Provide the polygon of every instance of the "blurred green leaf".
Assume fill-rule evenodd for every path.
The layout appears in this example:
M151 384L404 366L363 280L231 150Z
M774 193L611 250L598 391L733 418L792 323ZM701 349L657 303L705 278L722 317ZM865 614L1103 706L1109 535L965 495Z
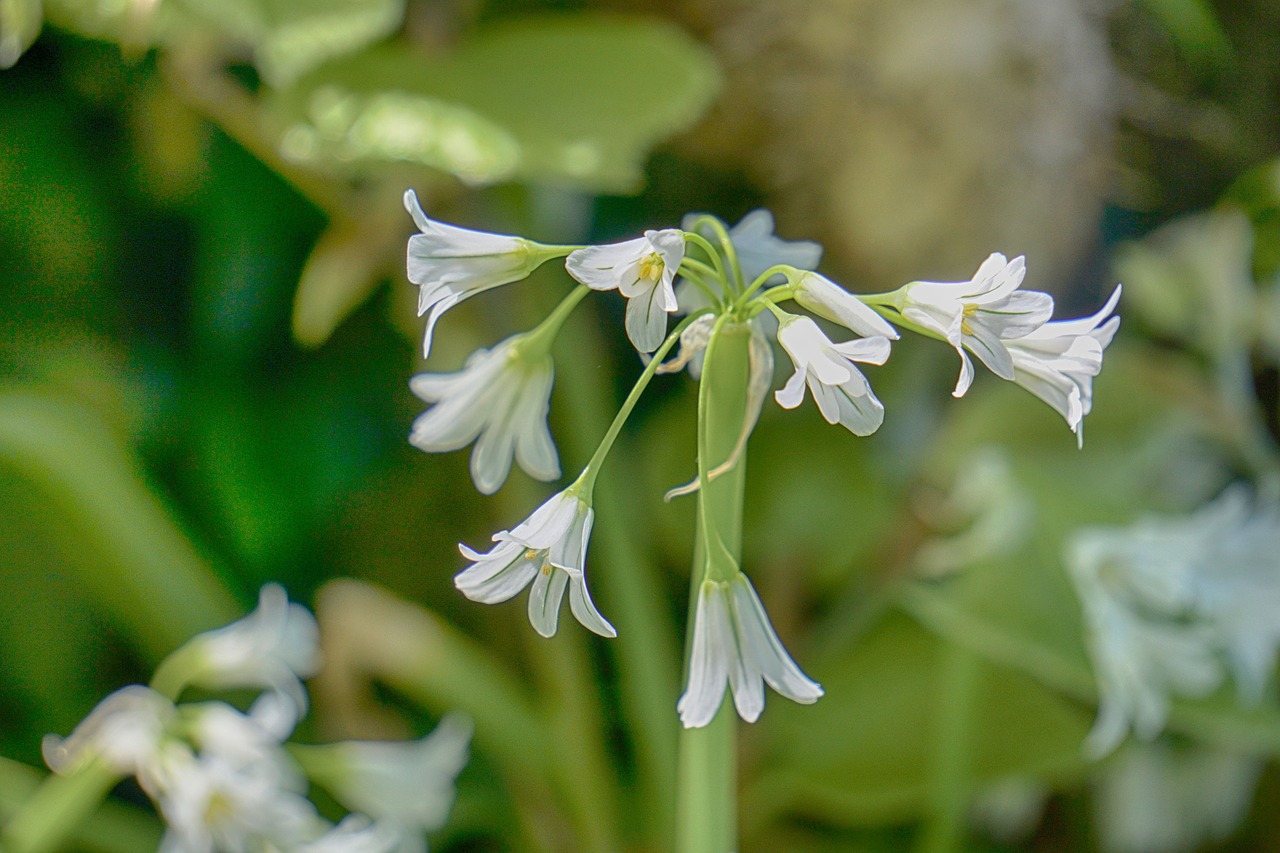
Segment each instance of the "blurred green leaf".
M391 33L399 26L404 14L404 0L183 0L193 17L206 19L233 36L246 41L254 47L256 63L264 79L273 86L287 86L327 60L354 52Z
M1185 58L1201 69L1221 69L1228 65L1233 55L1231 44L1209 0L1142 0L1142 4L1164 26Z
M404 46L383 48L319 70L273 102L283 128L281 144L286 157L335 165L407 160L447 171L470 183L487 184L516 178L568 184L601 191L634 191L642 181L643 158L655 143L691 125L707 106L719 87L718 69L707 50L667 23L635 19L555 16L504 24L484 31L450 54L424 55Z

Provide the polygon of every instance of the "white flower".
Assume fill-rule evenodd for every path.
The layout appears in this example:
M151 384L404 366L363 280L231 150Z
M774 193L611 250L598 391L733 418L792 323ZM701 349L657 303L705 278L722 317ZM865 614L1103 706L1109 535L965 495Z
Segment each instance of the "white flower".
M472 726L469 720L455 715L444 718L433 733L413 743L352 741L307 748L302 757L311 777L330 791L340 803L404 831L404 844L400 847L401 853L423 848L421 833L437 830L444 824L455 798L455 780L467 762Z
M385 822L370 820L366 815L352 814L343 819L338 825L331 828L318 838L295 845L288 853L394 853L408 853L403 835L399 828ZM425 845L419 849L425 850Z
M275 583L261 587L258 607L247 616L229 625L196 636L162 663L156 681L168 670L182 671L182 683L216 689L237 688L264 688L276 691L291 700L299 718L307 708L306 692L300 680L314 675L319 670L318 628L313 616L301 605L289 602L284 589Z
M749 284L770 267L783 264L802 270L813 270L819 265L824 248L816 242L807 240L793 241L784 240L774 235L774 217L768 209L758 208L746 214L736 225L728 229L728 234L737 256L745 284ZM706 306L705 299L697 290L682 282L677 294L682 308L690 310ZM682 228L686 231L694 231L715 242L715 235L706 228L694 229L699 214L691 213L682 218ZM699 305L686 304L685 295L687 287L691 298L704 300ZM775 276L766 283L776 282L781 276Z
M434 327L442 314L462 301L483 291L527 278L540 264L562 252L519 237L480 232L436 222L424 214L412 189L404 193L404 204L421 233L409 237L407 254L407 272L409 280L419 287L418 316L430 312L424 335L424 357L429 357Z
M708 579L703 581L699 589L693 625L693 640L686 689L677 706L684 728L703 727L711 722L721 705L726 687L732 687L734 702L739 715L748 722L755 722L764 707L764 682L784 696L802 704L811 704L823 695L822 688L801 671L782 646L755 591L745 574L739 572L732 580L720 582Z
M1105 348L1109 345L1119 326L1120 318L1111 316L1122 290L1118 285L1103 308L1092 316L1076 320L1048 322L1018 339L1004 342L1014 364L1014 381L1054 408L1063 416L1082 445L1082 420L1091 411L1093 378L1100 372Z
M585 627L601 636L614 637L617 631L599 613L592 602L585 582L584 565L594 513L592 507L575 494L565 490L552 497L516 528L494 534L493 541L497 543L488 553L481 554L463 545L459 546L462 554L474 563L456 576L455 585L471 600L488 604L508 601L532 582L528 608L530 623L540 635L551 638L556 632L560 606L568 585L572 615Z
M808 272L797 277L794 282L795 289L794 300L804 308L821 317L838 324L861 337L883 337L894 341L899 338L898 332L882 317L860 300L830 280L814 272Z
M969 282L914 282L904 287L902 313L906 319L947 340L958 352L962 361L962 371L952 395L959 397L964 395L972 383L973 365L964 350L969 349L993 372L1007 380L1015 380L1014 362L1004 342L1025 336L1048 321L1052 313L1053 301L1048 294L1018 290L1025 274L1024 258L1018 257L1009 262L1002 254L996 253L987 258Z
M778 339L794 363L795 372L783 388L774 394L778 403L789 410L797 407L803 399L806 383L825 420L832 424L839 423L856 435L870 435L883 423L884 409L860 371L852 365L855 361L883 365L890 352L890 341L884 337L861 338L834 345L811 318L792 315L779 322Z
M1242 701L1259 702L1274 669L1280 642L1280 576L1274 557L1280 550L1280 507L1270 503L1253 506L1242 490L1230 490L1189 517L1169 519L1145 519L1129 528L1092 528L1079 531L1069 544L1067 561L1084 607L1089 650L1100 689L1099 716L1087 745L1091 753L1101 756L1116 746L1131 728L1140 739L1150 740L1164 728L1172 696L1199 697L1215 690L1231 673Z
M66 739L47 734L42 743L42 753L50 769L61 774L73 773L91 759L100 758L114 772L122 776L132 775L154 762L167 727L175 715L175 708L169 700L149 688L139 685L131 685L116 691L102 700Z
M501 487L509 473L513 456L530 476L547 482L560 476L558 455L547 425L547 414L554 375L554 359L547 353L532 359L520 351L524 336L513 336L491 350L480 349L471 355L462 370L449 374L423 373L411 378L410 388L419 398L434 405L414 421L409 442L425 452L449 452L476 441L470 466L473 482L482 494L491 494Z
M683 231L667 229L660 231L646 231L644 237L624 242L575 250L566 259L566 269L573 278L593 289L600 291L618 289L627 300L625 324L629 338L638 351L646 353L654 351L664 340L668 313L676 311L678 307L672 283L685 251Z

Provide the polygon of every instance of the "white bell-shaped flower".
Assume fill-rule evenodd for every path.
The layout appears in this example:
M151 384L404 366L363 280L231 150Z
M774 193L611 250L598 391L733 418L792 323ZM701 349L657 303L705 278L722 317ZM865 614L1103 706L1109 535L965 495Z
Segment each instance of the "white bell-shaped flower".
M1119 327L1120 319L1112 316L1122 290L1118 285L1103 308L1092 316L1074 320L1049 322L1019 338L1004 342L1014 363L1014 381L1048 404L1061 414L1082 445L1083 440L1082 421L1092 408L1092 382L1101 370L1103 354Z
M475 442L470 464L471 477L482 494L494 494L506 480L514 458L529 475L544 482L560 477L558 454L548 428L547 416L554 377L554 361L548 352L532 357L522 352L521 343L525 336L514 336L490 350L481 349L470 355L463 370L452 373L421 373L411 379L410 386L415 395L432 406L414 421L409 442L425 452L450 452Z
M775 394L778 404L788 409L796 408L803 399L806 384L827 423L839 423L856 435L868 435L876 431L883 421L884 409L861 372L854 365L854 361L882 365L890 354L890 343L887 337L860 338L838 344L832 343L812 319L791 314L779 322L778 341L794 362L795 371L784 387Z
M1025 263L1021 255L1009 262L1002 254L994 253L985 260L969 282L914 282L904 287L901 312L906 319L942 337L956 349L962 360L962 371L952 395L962 397L972 384L974 369L965 349L974 353L994 373L1007 380L1015 380L1014 362L1004 342L1025 336L1048 321L1052 314L1054 300L1046 293L1018 290L1025 275Z
M814 272L808 272L796 277L793 283L795 288L794 300L801 306L820 317L835 323L862 337L883 337L894 341L900 337L898 332L882 317L860 300L827 278Z
M600 614L591 600L586 584L584 566L594 512L589 503L567 490L556 494L513 530L499 532L492 537L496 545L487 553L481 554L463 545L459 545L462 555L474 563L456 576L455 585L471 600L488 604L509 600L532 583L528 606L529 619L535 630L546 638L556 633L561 602L568 587L572 614L583 626L602 636L615 637L617 631Z
M433 221L424 214L412 189L405 191L404 204L421 233L409 237L407 253L407 272L409 280L419 287L418 316L429 313L424 335L423 357L429 357L434 328L442 314L464 300L484 291L527 278L541 263L564 252L520 237L480 232Z
M114 692L102 700L66 739L47 734L42 743L42 751L46 762L53 771L63 774L74 772L91 759L101 759L114 772L122 776L133 775L154 762L166 729L176 714L173 703L150 688L139 685L130 685Z
M686 688L676 707L685 728L701 727L710 723L721 706L726 688L731 688L737 713L747 722L754 722L763 710L765 682L783 696L803 704L811 704L824 694L820 685L805 676L781 644L755 591L745 574L739 572L729 581L704 580L699 588L693 624L693 637Z
M676 311L678 306L673 287L673 279L684 257L684 234L675 228L658 231L646 231L644 237L613 244L587 247L573 251L566 260L566 269L573 278L595 290L601 291L617 289L627 300L625 325L629 339L640 352L649 353L657 349L665 338L668 313Z
M275 583L262 586L258 607L249 615L226 626L196 636L163 662L155 681L167 680L168 672L180 671L182 684L216 689L263 688L278 692L294 703L297 717L301 717L308 706L306 692L300 680L313 676L319 669L318 627L312 614L299 604L289 602L284 589Z

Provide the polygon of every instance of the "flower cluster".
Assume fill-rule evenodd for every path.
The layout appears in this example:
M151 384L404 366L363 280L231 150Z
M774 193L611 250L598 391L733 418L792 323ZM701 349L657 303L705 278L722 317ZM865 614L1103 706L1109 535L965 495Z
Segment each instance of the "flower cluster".
M1151 740L1164 729L1172 698L1206 696L1232 676L1242 701L1260 702L1280 651L1280 574L1275 569L1275 555L1280 552L1280 505L1269 502L1252 503L1243 490L1233 489L1188 517L1171 519L1147 518L1128 528L1090 528L1078 532L1069 544L1067 562L1083 606L1088 632L1089 648L1100 690L1099 714L1086 746L1093 755L1104 755L1116 747L1130 729L1142 740Z
M773 383L774 342L790 360L794 371L773 397L782 408L795 409L810 395L824 419L862 437L877 432L886 411L860 365L883 365L902 329L947 342L962 360L954 396L962 396L973 382L972 354L1000 378L1019 383L1058 411L1077 435L1092 403L1092 383L1120 320L1114 317L1119 288L1099 313L1081 320L1052 322L1053 299L1045 293L1021 290L1025 261L992 254L968 282L912 282L888 294L856 295L815 271L823 250L815 242L778 239L768 211L753 211L732 229L710 215L688 215L680 227L647 231L640 237L601 246L548 246L517 237L480 233L432 221L409 190L404 201L420 231L408 241L408 276L420 289L419 314L429 312L424 350L442 313L461 300L502 284L519 281L550 258L563 257L566 273L580 284L540 326L473 355L458 373L420 373L410 386L430 407L414 424L410 441L426 451L450 451L475 442L470 470L477 489L488 495L502 486L514 460L535 479L554 480L561 473L547 423L553 368L551 344L568 315L588 293L615 291L626 300L624 333L648 365L595 455L577 479L513 529L496 533L488 553L459 546L470 565L456 576L456 586L469 598L486 604L507 601L529 586L528 618L539 635L552 636L566 588L572 613L583 626L606 638L618 633L597 609L587 591L585 557L594 515L591 496L596 476L630 410L653 376L685 369L706 387L708 360L719 338L749 331L740 436L728 458L708 460L700 443L698 480L669 492L668 497L699 491L737 464ZM730 687L740 716L753 722L762 710L764 683L797 702L815 702L823 690L801 672L782 646L750 582L733 560L717 571L704 569L693 608L688 685L678 709L685 726L707 725ZM783 310L789 301L809 314ZM685 315L669 333L670 318ZM678 343L679 355L663 361Z
M270 584L262 589L258 609L240 621L194 638L161 663L151 686L129 685L106 697L66 739L47 735L43 747L46 762L55 773L70 775L98 765L115 776L134 776L166 822L162 849L169 853L272 851L276 853L422 853L423 833L441 826L454 798L453 782L466 760L470 723L449 718L419 745L352 742L304 747L285 743L307 708L302 680L318 670L317 626L309 611L288 601L282 588ZM188 686L263 689L246 713L222 701L178 704L179 694ZM322 817L308 798L308 777L324 786L339 803L356 810L334 826Z

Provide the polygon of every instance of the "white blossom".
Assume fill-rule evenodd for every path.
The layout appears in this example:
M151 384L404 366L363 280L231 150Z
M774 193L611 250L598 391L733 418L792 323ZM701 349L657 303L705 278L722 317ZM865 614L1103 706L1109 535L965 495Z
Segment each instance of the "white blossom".
M122 776L132 775L154 762L166 729L176 713L173 704L154 690L140 685L130 685L114 692L101 701L66 739L47 734L42 743L42 752L48 766L57 773L66 774L74 772L92 759L100 759L114 772Z
M318 628L313 616L301 605L289 602L284 589L275 583L261 587L258 607L249 615L226 626L196 636L163 663L162 667L186 669L184 683L216 689L241 688L263 688L275 690L293 702L298 717L305 713L308 698L300 679L311 677L319 670Z
M442 314L464 300L484 291L526 278L545 261L557 255L559 251L519 237L475 231L434 221L424 214L411 188L404 193L404 204L421 233L409 237L407 253L407 272L409 280L419 287L418 317L429 312L424 335L424 358L429 356L434 328Z
M509 474L513 457L530 476L547 482L560 476L558 455L546 421L554 375L554 361L548 352L532 358L520 350L524 336L513 336L491 350L480 349L471 355L462 370L452 373L420 373L410 380L411 391L432 406L414 421L409 442L425 452L449 452L475 442L470 465L472 478L479 492L490 495L500 488Z
M340 803L402 830L401 853L424 849L422 834L443 827L455 798L455 780L467 762L472 726L469 720L456 715L445 717L431 734L413 743L395 742L351 741L309 748L320 752L324 759L307 762L312 777L329 789Z
M1014 363L1014 381L1048 404L1061 414L1082 445L1083 440L1082 421L1092 407L1092 382L1101 370L1103 354L1119 327L1120 318L1111 316L1121 294L1121 289L1118 285L1103 308L1092 316L1075 320L1049 322L1019 338L1004 342Z
M684 233L674 228L660 231L646 231L644 237L613 244L587 247L573 251L566 260L566 269L573 278L593 289L600 291L618 289L627 300L625 324L629 339L641 353L650 353L659 347L665 337L668 313L676 311L678 306L673 287L673 279L684 257Z
M555 495L512 531L501 531L492 537L496 545L487 553L481 554L463 545L459 545L462 555L474 563L456 576L455 585L471 600L488 604L508 601L532 582L528 606L529 619L535 630L544 637L552 637L556 632L561 602L568 586L572 614L583 626L602 636L615 637L617 631L599 614L589 595L584 570L587 547L594 516L592 506L567 490Z
M1025 263L1021 255L1008 262L1003 254L994 253L985 260L969 282L914 282L904 287L901 312L906 319L948 341L961 356L962 368L953 396L964 396L973 381L973 366L965 350L973 352L992 372L1007 380L1015 380L1013 357L1005 346L1007 341L1025 336L1049 320L1053 307L1052 297L1045 293L1018 290L1025 275Z
M856 435L868 435L876 431L883 421L884 409L861 372L853 366L854 362L883 364L890 354L890 343L887 337L860 338L838 344L833 344L811 318L792 315L780 321L777 339L794 363L795 371L784 387L775 394L778 403L789 410L797 407L803 399L806 384L827 423L843 425Z
M1273 672L1280 643L1280 573L1274 558L1280 551L1280 507L1273 503L1252 504L1242 490L1229 490L1216 500L1185 518L1147 518L1128 528L1091 528L1079 531L1068 545L1068 564L1084 608L1089 649L1099 687L1099 715L1086 747L1097 756L1113 750L1131 728L1140 739L1150 740L1163 730L1172 698L1205 696L1232 676L1242 701L1258 702Z
M882 337L892 340L899 339L899 333L883 318L863 302L830 280L814 272L806 272L794 280L795 293L793 298L799 305L820 317L835 323L862 337Z
M693 638L686 689L677 706L684 728L697 728L709 724L721 706L726 688L731 686L737 713L747 722L754 722L763 710L765 683L784 696L802 704L811 704L823 695L822 688L803 673L782 646L755 591L744 573L739 572L729 581L704 580L699 587L693 625Z
M425 850L425 846L406 848L405 837L399 828L382 821L371 821L366 815L352 814L317 838L295 845L288 853L407 853L413 849Z

